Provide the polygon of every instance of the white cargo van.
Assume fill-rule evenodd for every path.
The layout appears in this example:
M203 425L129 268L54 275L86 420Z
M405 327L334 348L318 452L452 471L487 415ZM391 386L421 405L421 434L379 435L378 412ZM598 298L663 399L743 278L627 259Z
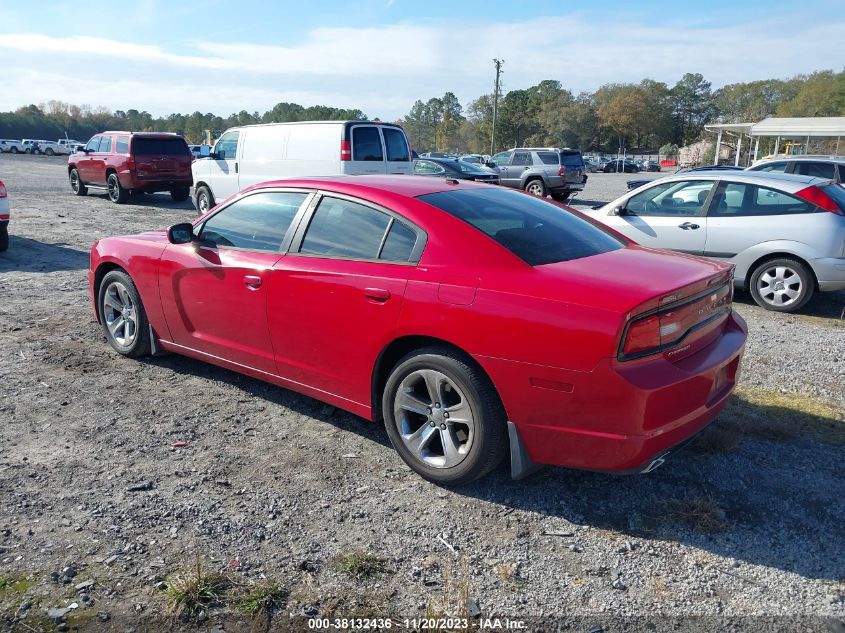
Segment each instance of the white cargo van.
M340 175L383 174L413 174L413 168L410 147L404 130L397 125L377 122L353 121L324 121L263 124L230 128L217 141L210 156L193 161L194 203L203 214L218 202L253 184L281 178Z

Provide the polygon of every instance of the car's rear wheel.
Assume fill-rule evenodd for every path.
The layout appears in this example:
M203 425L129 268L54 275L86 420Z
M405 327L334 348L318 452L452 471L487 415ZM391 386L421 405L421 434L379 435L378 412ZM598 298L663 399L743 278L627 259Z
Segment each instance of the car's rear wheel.
M116 173L111 173L108 177L107 182L108 194L109 198L113 203L120 204L125 203L129 196L129 192L127 189L123 188Z
M571 192L551 192L551 196L555 201L564 202L568 200L571 196Z
M55 153L53 149L51 148L47 148L47 149L45 152L47 156L54 156Z
M187 200L190 194L190 189L186 187L184 188L177 188L170 191L171 198L175 201L180 202Z
M198 211L203 214L207 213L214 205L214 198L207 186L202 185L197 188L196 194L197 206Z
M82 182L79 174L77 169L74 168L70 170L69 176L71 188L74 194L78 196L84 196L88 193L88 189Z
M106 274L100 285L98 299L102 327L109 343L120 354L130 357L137 357L148 354L151 350L149 326L143 305L134 283L129 275L121 270L113 270Z
M12 154L16 154L20 152L19 151L17 147L12 147L10 151Z
M792 312L798 310L809 301L814 292L815 286L814 279L811 273L803 263L789 258L780 258L764 262L755 269L751 277L750 290L752 297L757 304L769 310L783 312Z
M0 225L0 252L5 252L8 248L9 241L8 228L8 224L4 223L3 225Z
M494 387L487 376L467 359L447 348L433 347L419 350L405 356L390 373L383 395L382 408L388 434L394 447L405 462L422 477L438 483L458 485L470 482L488 473L502 461L507 451L507 430L505 413Z
M538 178L534 178L527 181L524 187L524 189L526 192L538 197L545 197L547 194L547 189L543 180Z

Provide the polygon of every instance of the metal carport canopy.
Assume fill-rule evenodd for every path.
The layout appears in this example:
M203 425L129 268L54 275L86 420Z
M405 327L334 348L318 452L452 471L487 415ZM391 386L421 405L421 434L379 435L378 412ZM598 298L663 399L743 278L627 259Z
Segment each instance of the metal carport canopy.
M799 118L769 118L752 125L750 130L742 130L743 132L752 136L776 136L787 137L791 136L802 137L838 137L845 136L845 117L803 117ZM738 124L743 126L749 124Z

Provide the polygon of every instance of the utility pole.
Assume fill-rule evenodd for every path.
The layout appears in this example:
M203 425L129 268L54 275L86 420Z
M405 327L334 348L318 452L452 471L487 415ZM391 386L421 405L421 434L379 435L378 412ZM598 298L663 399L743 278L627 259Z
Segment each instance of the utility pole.
M498 104L498 100L500 88L500 81L501 67L505 60L493 59L493 62L496 70L494 94L493 109L493 123L491 139L491 152L490 150L491 157L495 152L495 142L496 128Z

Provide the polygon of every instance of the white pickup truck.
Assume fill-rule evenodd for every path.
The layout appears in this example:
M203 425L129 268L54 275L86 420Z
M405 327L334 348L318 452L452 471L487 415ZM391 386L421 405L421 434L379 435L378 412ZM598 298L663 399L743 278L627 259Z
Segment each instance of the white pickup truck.
M84 143L80 141L72 139L57 139L57 146L54 153L68 155L74 153L78 146L84 146Z

